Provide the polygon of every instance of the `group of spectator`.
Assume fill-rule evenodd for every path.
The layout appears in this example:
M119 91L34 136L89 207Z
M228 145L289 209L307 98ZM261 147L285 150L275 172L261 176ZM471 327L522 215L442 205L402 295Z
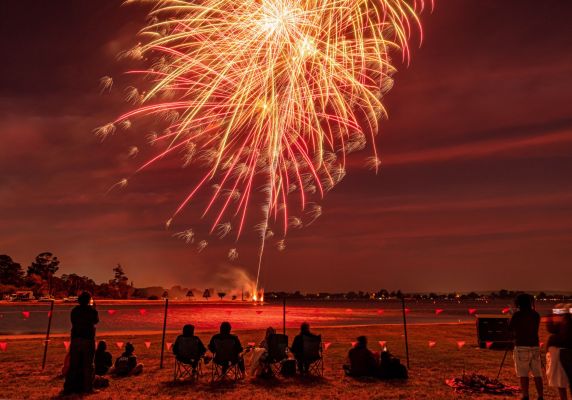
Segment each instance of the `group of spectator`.
M78 297L78 305L71 310L71 321L72 325L70 346L64 362L64 366L62 371L65 378L64 389L64 394L79 393L95 393L94 386L104 387L109 383L104 376L108 374L116 376L128 376L140 374L143 370L143 364L138 363L134 346L128 341L123 352L112 364L112 355L107 349L106 341L99 341L96 350L95 339L96 325L99 321L98 312L92 304L92 299L90 293L84 292Z

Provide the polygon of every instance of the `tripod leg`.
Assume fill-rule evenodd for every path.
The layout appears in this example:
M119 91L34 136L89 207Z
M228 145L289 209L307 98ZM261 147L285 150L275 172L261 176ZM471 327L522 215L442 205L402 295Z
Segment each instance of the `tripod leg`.
M504 365L506 357L508 353L509 349L508 348L505 352L500 365L498 373L496 379L498 380L500 376L500 374Z

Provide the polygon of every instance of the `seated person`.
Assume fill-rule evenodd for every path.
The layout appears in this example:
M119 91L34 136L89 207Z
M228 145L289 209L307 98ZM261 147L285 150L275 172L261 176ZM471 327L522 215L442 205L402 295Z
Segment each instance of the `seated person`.
M95 354L94 358L95 368L95 375L102 376L106 374L109 370L113 364L112 357L111 353L107 351L107 346L105 341L101 340L98 344Z
M243 352L243 348L238 337L235 335L231 334L231 326L229 322L223 322L220 326L220 333L213 335L209 343L208 348L214 355L214 362L218 364L223 366L223 370L229 367L217 356L217 341L227 340L232 342L233 349L233 353L232 358L230 361L231 365L238 364L240 371L244 373L245 370L244 361L241 354Z
M345 365L344 369L347 375L354 377L374 377L377 375L378 367L378 363L374 353L367 348L367 338L364 336L358 336L356 345L353 348L349 350L348 355L349 365Z
M200 359L204 356L206 349L200 338L194 335L194 325L188 324L183 327L182 335L179 335L173 345L173 353L178 361L191 365L196 368Z
M267 375L269 371L266 361L268 357L269 344L269 340L272 335L275 335L276 331L273 327L268 327L265 334L265 338L261 341L259 347L254 348L252 358L250 369L250 375L253 377L259 377Z
M406 367L400 363L400 361L398 358L394 357L387 351L382 351L380 358L380 363L377 376L381 379L408 379L408 372Z
M143 364L137 362L137 358L134 352L134 346L128 341L125 346L125 351L121 356L117 358L115 362L114 367L110 372L111 373L118 376L129 376L136 375L140 374L143 370Z
M308 373L309 365L318 360L320 358L313 357L313 359L309 359L305 357L304 350L304 339L319 340L320 337L310 332L310 328L309 323L305 322L301 324L300 332L294 339L292 345L291 350L297 362L298 366L299 372L303 374Z

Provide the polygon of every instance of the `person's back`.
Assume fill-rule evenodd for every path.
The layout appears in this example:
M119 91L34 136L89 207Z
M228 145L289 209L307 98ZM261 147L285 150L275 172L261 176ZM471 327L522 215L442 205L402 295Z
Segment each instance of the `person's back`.
M134 353L134 346L128 342L125 347L125 350L120 357L117 358L114 365L113 373L118 376L122 376L135 375L141 373L143 369L143 364L137 362L137 357Z
M515 346L535 347L539 346L539 336L538 334L540 322L540 315L534 310L524 309L526 310L519 310L514 313L509 324L509 328L513 333Z
M207 348L215 355L214 360L217 364L224 364L228 362L232 364L239 363L240 370L244 372L244 363L241 356L243 349L238 336L231 334L231 325L227 322L223 322L220 327L220 332L212 337Z
M64 386L64 393L84 393L91 392L93 388L95 344L95 325L99 322L98 313L96 309L90 305L91 299L91 295L87 292L83 292L78 298L79 305L73 308L70 314L70 318L72 326L71 333L71 338L69 350L69 367L67 371Z
M72 323L71 338L94 339L96 331L95 326L99 321L97 310L89 305L80 304L72 309L70 318Z
M95 374L101 376L105 375L113 364L113 361L111 353L107 351L107 346L104 341L100 341L96 350L94 359L95 369Z
M515 299L515 304L518 309L513 315L509 324L509 330L513 333L515 346L513 355L516 373L519 378L523 398L528 398L529 392L529 374L533 375L538 397L542 399L543 393L543 386L541 361L538 332L540 323L540 316L534 309L533 297L524 293L518 295Z
M126 376L130 374L132 370L136 367L137 363L137 358L134 354L130 354L124 351L116 360L114 366L114 371L116 375L121 376Z
M377 363L373 354L366 346L357 345L357 346L349 350L348 356L350 363L350 367L349 374L355 377L370 376L376 375Z

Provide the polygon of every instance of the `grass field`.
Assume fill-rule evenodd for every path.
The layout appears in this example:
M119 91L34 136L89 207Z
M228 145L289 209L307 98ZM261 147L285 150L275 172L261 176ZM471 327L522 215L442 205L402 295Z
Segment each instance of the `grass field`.
M316 329L316 333L322 334L324 342L332 342L325 354L325 379L283 378L263 381L247 379L234 385L211 386L208 381L209 367L202 372L208 372L198 384L172 384L173 358L169 351L165 351L165 369L159 369L160 355L160 335L126 335L97 337L106 340L115 358L120 352L114 343L131 341L135 346L139 360L145 364L145 371L141 376L109 380L111 386L88 398L93 399L170 399L181 398L216 399L224 397L231 399L262 399L295 398L300 400L313 399L455 399L460 398L499 399L503 396L467 395L458 395L444 383L445 378L462 375L463 368L470 372L478 372L495 378L504 352L477 348L474 324L409 325L410 379L406 382L366 382L344 377L341 370L348 350L357 336L363 334L368 335L371 349L378 350L380 340L386 341L390 351L405 362L405 351L402 328L398 326L379 326L347 327ZM41 339L3 337L0 342L8 342L6 352L0 352L0 399L43 399L58 396L64 381L59 375L65 353L62 336L51 341L45 372L40 371L43 347ZM509 354L500 378L507 384L517 385L512 366L512 358ZM238 331L239 336L243 344L260 341L263 331ZM557 399L555 389L547 388L546 399ZM213 332L199 331L198 334L206 343ZM176 333L168 333L166 343L174 341ZM466 341L465 346L460 351L457 347L457 341ZM296 332L292 330L287 332L291 341ZM430 348L427 341L436 341L435 347ZM146 348L145 341L151 341L150 349ZM545 341L546 333L542 332L541 341Z

